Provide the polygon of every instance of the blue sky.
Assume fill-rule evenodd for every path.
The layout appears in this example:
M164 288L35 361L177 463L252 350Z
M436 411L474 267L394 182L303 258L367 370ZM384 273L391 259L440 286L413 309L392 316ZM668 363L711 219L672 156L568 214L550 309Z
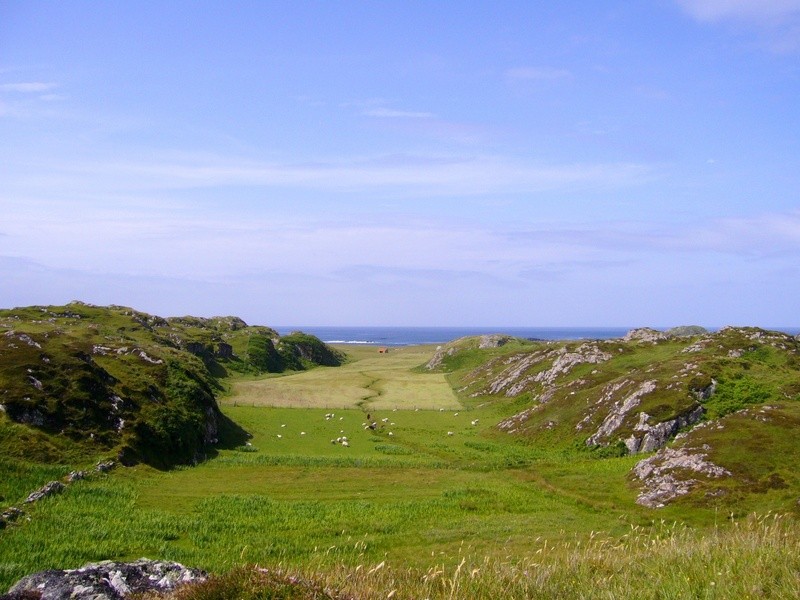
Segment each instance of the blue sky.
M0 0L0 307L62 303L76 299L98 304L123 304L163 316L235 314L255 324L518 326L800 325L800 0L675 0L584 2L48 2Z

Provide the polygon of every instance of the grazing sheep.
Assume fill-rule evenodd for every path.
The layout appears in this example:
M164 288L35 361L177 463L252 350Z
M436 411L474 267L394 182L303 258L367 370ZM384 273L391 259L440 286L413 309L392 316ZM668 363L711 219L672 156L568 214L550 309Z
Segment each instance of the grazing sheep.
M284 428L286 427L286 424L282 424L281 427Z
M393 436L393 432L388 432L389 437L390 436Z
M342 446L347 447L349 447L349 443L347 441L343 441L342 444Z
M281 439L283 437L281 436L283 435L279 434L278 433L277 438Z
M460 414L457 412L455 413L454 414L455 418L456 417Z
M300 433L301 437L302 436L306 435L306 433L307 432L303 431L301 432Z
M477 418L476 420L471 421L471 425L474 426L476 426L478 422Z
M454 432L450 431L449 432L448 430L447 435L450 436L454 435Z

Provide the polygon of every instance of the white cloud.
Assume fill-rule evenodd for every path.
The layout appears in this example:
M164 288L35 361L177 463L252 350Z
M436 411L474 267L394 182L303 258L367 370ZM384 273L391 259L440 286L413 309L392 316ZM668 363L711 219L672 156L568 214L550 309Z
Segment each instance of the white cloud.
M57 87L57 84L53 83L37 82L19 82L17 83L12 83L0 84L0 91L7 92L34 93L48 91Z

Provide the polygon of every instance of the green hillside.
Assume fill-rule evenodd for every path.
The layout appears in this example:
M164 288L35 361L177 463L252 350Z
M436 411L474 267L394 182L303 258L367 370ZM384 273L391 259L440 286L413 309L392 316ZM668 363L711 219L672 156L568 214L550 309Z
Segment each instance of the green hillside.
M64 306L31 307L0 311L0 444L2 455L49 463L75 460L75 456L115 456L128 465L141 461L160 467L199 461L220 444L240 443L244 433L222 415L215 400L232 374L256 374L308 369L319 364L338 365L344 357L312 336L298 333L283 337L267 327L251 327L237 317L198 318L188 317L166 319L119 306L103 307L74 303Z
M472 337L455 341L439 349L426 369L446 372L452 386L470 406L494 405L507 408L508 414L498 425L498 430L542 447L583 448L598 457L656 453L631 471L631 484L639 489L638 503L657 508L671 502L756 509L770 495L772 507L796 511L800 482L796 470L800 452L794 440L800 421L800 340L786 334L758 329L727 327L715 333L701 333L689 327L665 333L647 329L635 330L622 339L549 342L503 339L501 345Z

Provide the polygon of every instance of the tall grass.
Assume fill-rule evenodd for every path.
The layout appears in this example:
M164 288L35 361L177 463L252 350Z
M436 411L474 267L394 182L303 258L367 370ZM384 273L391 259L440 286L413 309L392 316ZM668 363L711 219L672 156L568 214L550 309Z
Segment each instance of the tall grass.
M238 569L231 575L215 578L208 585L185 589L177 596L182 600L210 600L214 598L355 598L364 600L397 598L460 599L470 600L579 598L586 599L634 598L643 600L677 598L800 598L800 532L793 520L771 515L759 518L753 517L729 527L700 534L685 528L663 526L646 532L634 527L626 536L614 539L597 535L556 544L543 541L535 553L522 559L488 557L480 558L463 551L449 557L433 557L427 570L396 567L385 560L376 563L330 564L325 553L317 556L304 568L293 569L281 564ZM278 581L287 595L270 595L269 588Z

